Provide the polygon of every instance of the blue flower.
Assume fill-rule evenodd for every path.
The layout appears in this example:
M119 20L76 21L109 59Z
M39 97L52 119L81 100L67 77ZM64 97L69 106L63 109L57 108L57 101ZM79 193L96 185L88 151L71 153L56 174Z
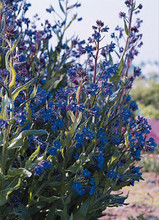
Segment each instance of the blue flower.
M91 35L93 36L95 40L98 40L101 36L99 32L95 31L94 30L94 34Z
M84 193L85 194L86 191L83 189L81 188L83 187L81 183L79 182L74 182L72 186L72 188L76 190L76 191L81 197Z
M57 153L57 149L53 147L54 148L49 149L48 152L50 155L56 155Z
M84 144L84 135L82 134L76 134L75 139L76 140L78 144Z
M57 131L57 128L55 124L52 124L51 128L54 132Z
M80 154L76 152L74 157L76 161L77 159L78 161Z
M100 32L108 32L109 28L110 27L106 26L100 30L102 31Z
M35 167L34 171L34 175L39 176L44 172L44 171L43 167L42 167L38 165L38 166Z
M76 149L81 147L82 145L79 143L78 142L75 146Z
M38 163L38 166L39 164L42 168L46 169L50 168L51 170L52 166L52 163L49 161L44 160Z
M85 48L86 52L90 53L91 52L94 50L92 46L88 46L88 44Z
M93 196L92 195L96 192L96 186L91 186L89 190L89 195Z
M60 149L60 148L62 145L62 143L58 140L56 141L54 141L54 146L56 149Z
M85 194L87 192L83 189L79 189L77 193L81 196Z
M107 52L110 53L114 51L115 47L115 43L111 42L111 44L107 45L106 48Z
M91 186L95 185L94 177L93 176L90 180L90 185L93 185Z
M101 170L103 170L103 164L105 159L104 158L102 154L100 154L97 158L98 164L98 168Z
M153 152L154 150L157 146L157 144L155 142L154 138L151 137L147 142L146 140L146 147L145 145L146 150Z
M107 173L108 178L113 178L113 180L116 180L119 176L116 171L114 171L113 169L111 170Z
M72 188L76 190L77 191L82 188L82 184L79 182L74 182L72 186Z
M95 95L97 93L98 89L98 85L96 84L92 84L87 88L87 92L92 95Z
M111 169L107 174L108 178L112 178L114 173L113 169L112 171Z
M129 103L130 108L132 111L136 111L138 108L138 104L137 106L136 102L132 101Z
M56 125L59 129L60 128L64 127L64 124L62 120L61 119L57 119L56 121Z
M85 170L84 168L83 174L85 178L89 177L91 173L87 168Z
M135 167L132 169L132 173L134 173L135 175L135 173L139 175L140 177L142 174L140 171L140 167ZM138 181L139 181L139 180L138 179Z

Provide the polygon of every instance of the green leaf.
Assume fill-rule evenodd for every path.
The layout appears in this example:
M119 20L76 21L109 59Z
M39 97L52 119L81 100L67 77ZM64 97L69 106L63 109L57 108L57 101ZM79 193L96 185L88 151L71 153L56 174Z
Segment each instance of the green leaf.
M29 130L23 131L17 136L19 137L14 138L14 139L10 145L9 145L8 149L12 149L17 148L23 146L23 139L28 136L34 135L39 136L46 135L48 134L47 131L46 131L42 129L40 130Z
M99 184L99 176L98 172L95 172L94 179L95 177L95 183L97 187Z
M38 155L40 151L40 144L38 147L29 158L25 165L25 168L28 169L29 169L29 168L31 164Z
M9 119L8 118L8 113L7 108L9 107L12 111L14 107L12 100L8 97L7 93L6 93L2 100L1 107L1 118L5 120Z
M127 146L129 142L129 128L124 135L125 142L125 146Z
M17 88L13 91L11 97L12 95L12 100L14 101L18 95L19 95L20 91L28 89L35 81L35 79L33 79L31 80L25 84Z
M13 52L21 38L21 33L18 38L16 39L18 40L15 40L11 49L10 52Z
M69 220L73 220L73 213L71 213L71 215L69 219Z
M71 111L67 111L67 115L70 117L72 122L74 123L75 121L75 116L73 112L74 111L69 110Z
M112 77L111 78L111 83L112 81L117 88L118 81L119 83L120 78L123 68L124 64L123 61L123 59L119 66L116 74Z
M28 170L24 168L20 168L16 169L15 168L13 169L8 171L8 175L6 176L10 177L14 177L18 175L19 176L20 175L24 175L26 177L31 177L32 173L28 171Z
M49 197L39 196L39 201L43 201L48 203L52 203L56 201L57 200L61 199L61 197L53 196Z
M44 84L44 89L51 89L49 90L53 89L57 89L61 82L62 82L65 75L66 74L62 74L59 79L55 80L55 78L53 78L47 81L45 85Z
M8 198L9 194L13 192L15 190L19 188L21 181L19 178L15 178L9 185L9 187L5 189L0 191L0 206L1 206L7 203Z
M20 219L27 220L32 220L31 216L28 210L23 204L19 204L17 208L14 209L16 210L17 214L19 214Z
M9 85L9 88L11 88L15 87L16 77L16 72L13 66L12 61L10 58L10 67L12 75L11 76L11 81Z
M65 220L69 218L66 217L68 217L67 210L67 205L64 205L64 207L62 213L61 220Z
M71 137L74 133L80 123L82 119L82 112L79 112L78 115L77 119L74 123L73 122L69 128L69 131L65 133Z
M77 102L79 98L80 87L81 87L80 85L77 89L76 96L76 97Z
M65 12L63 7L61 3L61 0L59 0L59 5L61 10L65 15Z
M75 14L70 21L66 27L65 30L69 28L73 21L77 18L77 14Z
M126 21L124 18L124 27L126 35L129 35L129 32Z
M34 98L36 96L37 90L38 89L36 85L34 85L34 88L30 96L30 98Z
M77 174L77 171L80 165L80 161L77 160L74 164L67 169L69 171L75 174L76 172Z
M74 219L79 219L86 220L86 218L88 211L91 197L90 199L90 197L84 202L83 203L80 208L74 215Z
M55 215L55 212L56 208L54 204L50 209L49 212L48 217L47 215L46 220L53 220Z
M10 54L10 50L8 50L7 54L6 52L5 61L6 69L10 72L11 71L9 65L9 60L8 62Z

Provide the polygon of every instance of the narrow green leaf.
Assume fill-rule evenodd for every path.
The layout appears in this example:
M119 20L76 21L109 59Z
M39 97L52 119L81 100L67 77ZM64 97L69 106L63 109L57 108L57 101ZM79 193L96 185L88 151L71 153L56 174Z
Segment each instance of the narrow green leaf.
M11 49L10 52L13 52L21 38L21 33L18 38L16 39L18 40L15 40Z
M65 220L69 218L66 217L68 216L67 211L67 205L64 205L64 207L62 213L61 220Z
M14 101L21 91L28 89L35 81L35 79L33 79L31 80L25 84L17 88L13 91L11 97L12 95L12 100Z
M50 208L48 216L47 215L46 220L53 220L55 215L56 206L55 205L51 205L53 206Z
M71 213L71 215L69 219L69 220L73 220L73 213Z
M127 146L129 142L129 131L128 129L124 135L125 141L125 146Z
M126 35L129 35L129 32L126 21L124 18L124 27Z
M77 89L76 96L76 97L77 102L79 98L80 87L81 87L80 85Z
M9 88L15 87L16 76L16 72L14 68L11 60L10 61L10 67L12 75L10 85L9 83Z
M38 155L40 151L40 144L38 147L29 158L25 165L25 168L28 169L29 168L31 164Z
M9 62L10 50L8 50L7 54L6 52L5 61L6 69L10 72L11 71L9 66Z
M46 135L48 134L47 131L40 129L42 130L29 130L23 131L17 136L19 137L14 138L14 139L10 145L9 145L8 149L12 149L23 146L23 139L28 136L34 135L39 136Z
M15 209L18 214L19 212L19 218L17 219L21 218L19 219L28 220L32 220L31 216L28 210L23 204L19 204L17 208Z
M5 189L0 191L0 206L1 206L7 203L8 197L8 195L14 191L15 190L19 188L21 181L18 177L18 180L16 177L9 185L9 187Z
M74 218L77 219L80 217L82 220L86 220L86 217L88 212L90 201L90 197L84 202L83 203L78 211L75 213Z
M61 10L65 15L65 12L63 7L61 3L61 0L59 0L59 5Z
M74 111L69 110L71 111L67 111L67 115L70 117L72 122L74 123L75 121L75 116L73 112Z
M30 96L30 98L34 98L36 95L38 87L35 85L34 84L34 88Z
M16 176L23 175L27 177L31 177L32 173L28 171L28 170L24 168L20 168L16 169L15 168L13 169L8 171L8 175L6 176L11 177L15 177Z
M73 21L77 18L77 14L76 13L66 27L65 30L69 28Z
M53 196L48 197L40 196L39 197L39 201L43 201L48 203L52 203L56 201L57 200L61 199L61 197Z

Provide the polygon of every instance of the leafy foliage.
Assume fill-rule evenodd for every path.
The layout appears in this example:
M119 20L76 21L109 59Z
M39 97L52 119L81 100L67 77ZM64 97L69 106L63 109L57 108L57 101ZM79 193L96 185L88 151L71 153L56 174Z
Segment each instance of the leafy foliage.
M159 111L158 113L159 105L159 83L152 80L146 82L146 80L139 80L139 81L134 88L131 93L133 100L135 100L138 104L142 114L146 117L155 119L159 119ZM146 83L146 87L145 85Z

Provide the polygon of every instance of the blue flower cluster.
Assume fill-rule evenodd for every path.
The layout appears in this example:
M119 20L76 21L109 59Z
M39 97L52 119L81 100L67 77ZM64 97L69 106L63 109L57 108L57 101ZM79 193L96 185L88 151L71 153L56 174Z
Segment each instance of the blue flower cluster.
M58 150L58 148L59 150L62 145L63 144L59 141L61 140L58 140L53 142L53 147L51 147L48 151L49 154L52 155L56 155Z
M95 194L96 190L95 181L94 183L94 178L89 176L91 176L90 170L89 172L87 168L83 171L83 173L84 179L88 181L85 181L85 185L83 184L80 183L82 182L77 181L73 183L72 187L78 194L79 195L81 196L87 193L89 193L90 196L93 196Z
M34 171L34 175L36 176L40 176L44 171L45 170L53 168L52 167L52 163L50 161L42 160L42 161L38 163L39 164L35 167Z

